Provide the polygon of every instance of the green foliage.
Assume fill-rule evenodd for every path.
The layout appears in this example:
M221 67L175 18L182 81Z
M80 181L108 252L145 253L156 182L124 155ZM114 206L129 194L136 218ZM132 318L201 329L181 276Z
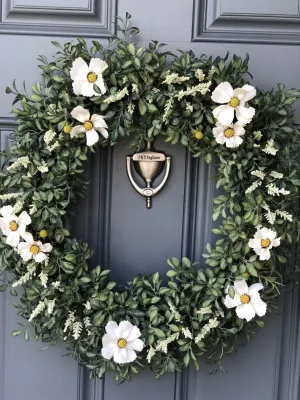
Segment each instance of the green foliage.
M39 58L43 81L32 86L32 95L17 90L15 83L5 92L15 94L15 112L17 125L9 152L1 154L5 160L0 176L1 194L18 192L24 204L23 208L31 211L32 222L30 230L36 240L41 230L47 230L47 237L42 240L53 244L48 263L39 266L35 276L24 283L24 291L20 295L20 303L15 304L19 315L27 320L42 299L45 303L55 300L53 312L49 313L46 308L33 321L36 338L52 344L64 339L69 350L79 362L88 366L92 377L100 377L108 370L114 371L118 382L130 379L147 365L147 351L176 332L180 335L168 345L168 353L157 351L151 361L150 366L156 377L180 370L191 363L199 370L199 357L204 355L210 364L217 363L222 370L221 359L224 354L234 354L237 335L244 331L248 337L254 330L254 322L246 323L223 305L227 287L229 296L234 297L233 283L237 279L246 279L249 284L260 281L265 287L262 296L269 309L274 308L287 263L293 268L293 247L300 239L298 212L299 186L298 146L300 134L294 119L292 105L300 95L300 91L294 89L286 91L281 83L277 91L259 92L252 103L256 110L255 119L247 125L243 144L237 149L231 149L216 143L211 132L215 124L211 92L220 82L229 81L234 88L246 84L245 76L248 72L248 57L244 60L236 56L213 59L204 55L198 57L191 51L175 55L163 50L164 45L154 41L147 45L138 46L130 40L139 30L130 26L130 15L124 20L118 18L118 37L110 38L107 49L94 40L90 50L83 39L78 38L78 43L52 44L59 49L53 61L48 61L43 55ZM71 138L63 129L75 123L69 112L79 104L95 113L101 113L109 126L109 139L111 146L127 135L131 136L131 146L138 150L144 146L145 141L161 135L171 144L181 143L196 157L204 157L207 163L215 162L217 170L217 188L224 190L214 201L213 220L222 219L219 227L212 230L219 237L213 249L209 243L204 257L207 268L199 268L187 258L168 260L167 280L163 283L158 273L148 276L138 275L122 290L109 280L109 271L98 266L94 269L88 268L92 253L87 244L71 237L72 204L85 195L87 184L83 166L93 150L86 146L85 138ZM128 320L140 328L145 349L132 364L116 364L101 357L102 338L109 320ZM87 98L74 95L69 72L73 62L78 56L88 61L93 57L102 57L109 65L103 76L109 91L104 95ZM276 230L282 241L279 247L272 249L272 257L263 263L248 247L248 241L254 234L258 223ZM2 237L0 245L0 271L14 272L16 281L27 273L27 266ZM258 169L266 174L275 171L284 174L279 185L290 192L289 196L273 196L269 194L265 181L250 194L244 194L257 178L250 173ZM64 328L70 311L78 322L89 318L90 325L83 329L79 339L75 340L71 330ZM220 324L198 343L182 334L183 328L188 328L194 339L213 316L217 317ZM181 95L199 84L197 69L201 69L211 86L205 94ZM51 129L57 132L58 147L51 152L44 142L45 132ZM25 155L31 160L27 171L22 167L10 169L4 168ZM276 144L279 153L273 157L261 150L271 138ZM106 103L106 99L127 87L129 94L118 101ZM273 224L266 218L266 203L272 212L279 211ZM165 80L172 74L188 78L178 83L169 83ZM29 339L26 324L24 329L13 331L12 336L24 334L25 340ZM40 272L48 274L48 284L44 287L39 276ZM13 281L6 280L0 290L10 287ZM208 306L212 312L204 314L197 311ZM48 173L41 173L38 168L47 165ZM287 212L293 215L292 221L283 216ZM263 328L263 321L256 320L257 325ZM3 200L3 204L10 204L13 200ZM108 144L102 137L100 145Z

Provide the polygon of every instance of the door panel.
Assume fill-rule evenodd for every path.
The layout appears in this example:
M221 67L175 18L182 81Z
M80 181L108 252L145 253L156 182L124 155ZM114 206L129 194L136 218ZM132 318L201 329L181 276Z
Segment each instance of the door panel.
M20 88L24 79L29 89L40 77L36 59L40 53L50 58L56 49L49 42L53 39L62 43L77 36L82 36L89 40L96 37L102 44L113 30L112 19L117 14L123 17L127 11L133 15L133 23L141 29L138 39L142 44L154 39L167 43L171 51L193 49L197 55L204 53L224 56L227 51L243 56L250 53L250 71L254 76L253 84L263 89L275 87L280 80L288 87L299 87L300 44L300 22L298 14L298 0L252 2L246 1L194 0L153 0L146 2L136 0L93 0L88 1L54 0L19 0L15 2L1 0L0 22L0 149L8 147L7 135L15 128L10 112L12 98L4 95L5 87L15 79ZM110 373L102 380L89 381L87 370L77 366L75 361L69 357L61 357L65 352L63 344L45 351L37 351L45 346L30 338L29 342L11 336L11 331L18 328L18 319L9 293L0 294L0 369L0 398L4 400L54 400L116 400L120 399L197 400L214 400L218 398L237 400L297 400L299 395L300 349L299 342L299 292L297 287L293 292L282 296L279 314L266 318L265 325L247 346L240 345L237 355L224 359L225 374L209 375L213 368L201 360L201 370L197 372L191 369L175 376L169 375L156 381L147 369L132 382L117 386ZM76 236L87 240L94 250L93 263L112 269L112 279L123 285L139 272L146 274L157 270L163 274L167 271L166 257L187 255L196 261L201 260L207 242L216 240L212 233L212 201L215 191L213 178L215 174L214 166L207 166L203 160L192 159L182 146L166 145L161 138L156 144L157 149L165 151L172 159L171 173L167 185L153 201L153 208L147 211L144 199L132 188L125 170L126 156L133 153L126 140L110 149L99 149L88 162L87 167L90 183L86 201L78 205L73 231Z

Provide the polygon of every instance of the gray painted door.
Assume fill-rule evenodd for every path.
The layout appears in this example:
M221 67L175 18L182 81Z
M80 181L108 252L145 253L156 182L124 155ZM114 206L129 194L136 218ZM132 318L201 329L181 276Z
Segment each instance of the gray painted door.
M246 52L250 53L250 69L255 78L253 84L267 90L281 81L289 87L299 87L300 33L299 0L153 0L149 1L131 0L92 0L0 0L0 111L1 149L8 146L7 136L13 129L13 121L10 115L11 98L4 95L5 87L15 79L19 87L25 78L29 86L39 79L36 57L41 53L49 57L54 53L50 40L63 41L72 37L97 38L103 42L113 29L111 22L116 13L124 17L126 10L132 14L134 23L141 28L140 42L156 39L169 44L171 50L192 48L196 54L224 55L228 51L244 56ZM225 362L228 373L209 376L210 368L203 362L200 372L188 371L176 376L166 376L156 382L148 370L131 383L117 386L109 374L103 381L89 381L84 370L77 366L75 361L68 357L61 357L64 353L63 345L43 351L36 351L43 348L42 344L11 337L11 331L16 328L18 320L9 293L0 295L0 400L116 400L120 399L201 400L229 399L234 400L298 400L300 350L298 341L299 317L299 296L297 290L283 298L280 314L267 318L266 328L258 333L250 344L240 348L238 354ZM211 240L213 182L207 178L214 172L201 161L192 161L182 147L172 147L160 142L156 146L172 156L173 163L171 176L166 188L155 200L152 211L146 210L144 202L131 186L125 172L126 143L121 143L110 153L103 151L94 157L89 166L91 179L87 202L80 212L79 220L74 228L86 238L95 251L95 260L113 269L112 278L121 284L138 272L166 271L166 257L186 255L196 260L200 259L206 242Z

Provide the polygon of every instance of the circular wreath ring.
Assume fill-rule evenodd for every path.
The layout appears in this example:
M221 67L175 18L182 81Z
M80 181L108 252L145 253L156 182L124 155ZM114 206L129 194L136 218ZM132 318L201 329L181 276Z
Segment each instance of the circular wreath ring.
M278 91L261 92L247 83L244 77L248 69L248 58L198 57L192 52L180 51L178 55L163 51L163 45L153 41L147 46L138 46L130 40L139 30L130 26L130 14L125 21L118 17L118 36L110 39L107 49L94 40L90 50L82 38L77 43L53 44L60 49L51 62L41 55L42 82L32 86L32 95L17 90L15 83L5 92L15 94L16 127L9 150L0 154L6 159L0 175L1 201L1 271L13 272L14 279L6 278L0 289L10 287L12 295L17 295L15 287L22 286L17 313L28 321L12 335L24 334L28 341L28 327L34 326L36 338L54 344L61 339L76 359L90 369L92 377L100 377L107 371L114 371L117 381L128 380L148 365L157 377L169 372L179 371L191 363L199 369L199 356L205 356L209 363L217 363L222 368L221 360L224 354L235 353L236 338L243 332L248 337L256 325L263 327L262 316L275 307L287 269L293 273L293 249L299 241L298 199L300 183L298 157L299 133L291 106L300 96L300 91L293 89L284 92L284 85L278 84ZM212 231L219 237L214 248L208 243L205 258L206 268L198 268L187 258L169 260L168 280L163 282L157 272L150 276L137 275L124 290L116 289L116 283L109 281L109 271L98 266L92 270L88 263L92 253L87 244L70 237L72 206L79 196L84 196L86 187L83 165L96 145L113 145L124 136L130 135L133 149L142 149L146 140L152 140L160 133L171 145L180 142L196 157L204 157L209 164L214 159L218 169L216 186L224 192L214 200L213 220L221 219L220 226Z

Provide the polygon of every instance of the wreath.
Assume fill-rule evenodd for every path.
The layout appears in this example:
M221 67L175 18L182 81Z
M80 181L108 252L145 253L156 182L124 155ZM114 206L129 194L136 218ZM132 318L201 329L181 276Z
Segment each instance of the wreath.
M198 57L191 51L174 54L163 50L163 44L153 41L147 46L134 44L131 38L140 31L130 25L130 14L125 21L118 17L117 36L110 38L106 48L96 41L90 49L81 37L76 44L51 42L59 49L52 62L41 56L42 82L32 86L32 95L17 90L15 83L6 92L15 94L16 127L9 150L1 153L5 161L0 172L1 208L1 272L8 271L0 290L10 289L12 295L19 295L18 314L27 320L13 335L23 334L29 340L28 328L33 325L36 338L54 345L59 340L65 341L68 351L82 364L89 368L91 376L102 377L105 372L113 370L117 381L128 380L149 365L157 378L166 373L178 371L191 363L199 369L199 356L204 356L210 364L217 363L222 370L222 356L236 352L236 339L243 333L248 340L258 326L263 327L262 316L275 308L287 271L295 272L294 249L300 238L298 207L300 180L298 158L300 133L295 122L292 105L300 95L300 91L293 89L286 91L281 83L277 91L259 92L244 79L248 69L248 56L243 60L235 55L232 59L202 55ZM213 160L217 167L217 188L222 188L222 194L214 199L213 220L221 219L219 227L212 230L218 237L214 247L208 244L204 255L206 268L199 268L187 258L168 260L167 279L162 280L157 272L149 276L137 275L123 290L109 279L109 270L88 265L92 252L86 243L71 237L72 205L85 194L84 164L97 145L112 146L126 135L131 137L130 146L137 150L160 134L171 144L179 142L189 150L194 157L205 157L207 164Z

